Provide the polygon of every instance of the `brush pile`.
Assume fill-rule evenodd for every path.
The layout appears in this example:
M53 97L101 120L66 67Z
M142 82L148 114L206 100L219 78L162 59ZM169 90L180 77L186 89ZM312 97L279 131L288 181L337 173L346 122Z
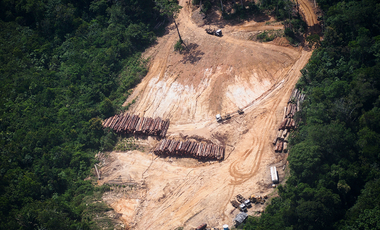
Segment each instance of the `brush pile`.
M199 143L190 141L185 141L185 142L167 139L163 139L156 147L154 150L154 154L161 156L180 156L191 157L196 158L202 160L224 160L225 149L223 146L212 144Z
M118 133L130 133L148 135L153 135L163 137L166 135L169 126L170 120L164 120L159 117L154 119L149 117L144 117L140 118L138 115L134 115L127 113L116 115L115 116L105 119L102 124L104 128L108 127L112 129Z

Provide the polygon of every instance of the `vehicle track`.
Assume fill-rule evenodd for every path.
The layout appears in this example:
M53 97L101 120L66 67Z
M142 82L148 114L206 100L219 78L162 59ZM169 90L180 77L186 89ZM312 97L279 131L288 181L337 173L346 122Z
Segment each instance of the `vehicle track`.
M314 12L313 8L311 4L308 0L299 0L300 6L300 8L304 15L306 22L309 27L313 26L316 24L318 24L317 18Z
M269 44L237 39L227 34L221 38L214 36L207 35L202 28L195 25L190 18L191 12L184 6L177 20L186 42L197 44L202 51L209 44L217 43L222 46L231 47L229 52L252 52L252 59L257 59L257 66L244 71L256 71L260 79L265 79L271 84L262 91L244 106L244 125L233 122L219 124L214 121L214 112L209 109L204 101L212 92L214 78L205 83L201 81L200 86L193 86L194 95L187 95L185 88L178 92L176 100L167 105L163 102L168 96L171 86L179 84L177 78L182 74L181 70L169 67L173 65L173 45L178 38L175 30L159 40L156 53L151 62L148 74L136 88L126 103L138 97L136 104L131 108L133 113L149 116L159 115L173 120L167 135L182 133L186 135L198 135L198 131L208 130L210 138L212 133L225 133L230 135L228 144L237 143L232 154L222 162L206 163L200 163L196 166L180 166L176 162L170 163L161 158L155 159L144 172L148 190L144 203L135 219L137 223L134 229L173 229L186 223L185 230L212 217L220 224L232 221L229 203L232 197L239 193L259 191L256 184L266 176L266 167L274 158L273 147L270 142L276 127L281 119L283 109L300 75L300 71L310 58L311 53L290 47L283 47ZM230 78L223 78L227 83L242 72L237 72L246 66L226 66L227 61L215 55L213 60L201 68L207 68L202 78L223 74L218 72L223 68L234 71ZM227 99L230 111L236 111L236 102ZM194 71L199 71L199 67L194 64ZM249 131L243 135L240 133L245 129ZM185 6L185 0L181 0L180 4ZM160 198L165 189L165 198ZM274 64L281 67L269 68Z

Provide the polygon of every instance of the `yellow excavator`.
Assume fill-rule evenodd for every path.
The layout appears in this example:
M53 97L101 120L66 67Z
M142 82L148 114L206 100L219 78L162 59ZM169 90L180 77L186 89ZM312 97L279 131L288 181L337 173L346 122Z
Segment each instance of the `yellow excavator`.
M251 195L249 198L251 202L255 204L260 203L262 204L266 201L267 197L268 196L264 196L264 198L261 196L259 196Z

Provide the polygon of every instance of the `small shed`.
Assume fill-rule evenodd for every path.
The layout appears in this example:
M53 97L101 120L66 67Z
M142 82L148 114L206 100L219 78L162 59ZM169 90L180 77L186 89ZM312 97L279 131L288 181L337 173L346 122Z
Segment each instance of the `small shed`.
M248 214L243 212L241 212L235 217L234 222L235 226L237 226L244 222L247 218L248 216Z
M272 183L275 184L279 183L279 179L277 170L275 166L274 166L270 168L271 174Z

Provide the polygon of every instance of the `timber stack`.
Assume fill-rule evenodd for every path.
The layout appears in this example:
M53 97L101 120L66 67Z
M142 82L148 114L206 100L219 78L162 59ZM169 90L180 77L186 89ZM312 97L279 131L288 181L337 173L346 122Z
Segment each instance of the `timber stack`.
M223 146L212 144L199 143L190 141L183 141L185 142L175 140L167 139L163 139L156 147L153 152L159 156L178 156L191 157L196 158L202 160L224 160L225 150Z
M146 135L153 135L163 137L165 137L170 123L169 119L164 120L159 117L154 119L149 117L144 117L140 118L138 115L134 115L127 113L116 115L115 116L105 119L102 124L104 128L108 127L112 129L118 133L130 133Z
M277 134L273 141L273 145L275 146L275 152L280 152L284 151L286 153L288 149L287 149L289 134L290 130L297 128L296 127L296 123L294 119L294 116L296 112L300 111L300 105L304 101L305 97L305 94L301 93L299 89L294 89L286 107L284 107L284 110L283 119L277 131Z

